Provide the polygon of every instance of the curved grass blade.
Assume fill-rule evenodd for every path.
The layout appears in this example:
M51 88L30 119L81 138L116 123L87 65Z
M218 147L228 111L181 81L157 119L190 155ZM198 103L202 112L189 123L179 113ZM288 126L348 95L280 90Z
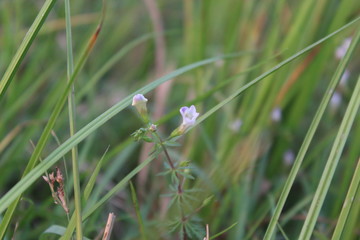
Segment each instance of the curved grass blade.
M7 88L11 82L17 70L26 54L28 50L42 26L50 11L55 4L56 0L47 0L44 4L30 28L24 38L16 53L4 74L0 82L0 101L5 93Z
M236 222L234 223L225 229L220 232L216 234L211 237L210 236L210 240L214 239L229 231L230 230L238 224L238 222Z
M92 191L96 181L96 179L99 173L104 161L106 155L109 149L109 147L108 146L100 160L98 162L86 186L84 192L84 196L83 196L85 201L87 201Z
M340 80L345 68L349 61L352 53L358 40L358 36L352 43L347 53L340 63L329 85L317 111L315 115L307 133L295 160L293 166L287 179L282 192L279 199L273 215L271 219L267 230L263 239L270 240L274 233L279 218L289 193L294 182L301 165L315 133L315 132L319 125L321 119L330 100L336 86ZM358 18L354 21L356 21L360 18Z

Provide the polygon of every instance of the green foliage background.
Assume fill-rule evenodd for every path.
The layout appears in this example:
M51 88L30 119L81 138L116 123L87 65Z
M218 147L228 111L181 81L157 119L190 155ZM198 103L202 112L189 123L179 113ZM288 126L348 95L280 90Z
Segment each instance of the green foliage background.
M108 213L113 211L116 216L112 239L177 239L179 234L169 232L177 213L167 209L169 189L163 176L157 175L164 170L162 155L148 158L150 147L134 142L130 135L143 125L130 103L134 92L147 93L149 113L159 125L160 135L167 136L182 122L178 108L194 104L200 114L199 124L179 140L181 147L171 147L169 151L175 161L190 161L191 173L196 179L186 182L185 187L196 189L190 204L199 209L194 216L196 223L190 223L195 232L188 239L202 239L196 235L205 236L205 225L209 223L210 237L233 226L215 239L262 239L271 222L276 225L275 239L297 239L306 231L317 239L359 239L359 220L360 196L357 192L356 167L359 160L360 126L356 103L360 61L357 45L360 25L357 20L343 30L304 52L300 51L359 17L360 3L355 0L286 1L282 0L256 1L218 0L149 1L107 0L104 23L92 52L84 51L101 17L103 5L101 1L70 1L72 38L66 35L65 2L60 0L50 4L47 9L49 14L36 36L36 31L23 60L10 64L16 52L27 49L21 47L24 37L45 2L36 0L0 0L0 73L2 77L0 97L0 219L4 219L5 209L24 191L7 228L1 221L0 232L7 230L4 239L56 239L72 227L60 206L54 204L48 186L41 177L45 170L54 171L56 165L65 172L64 161L69 169L65 180L71 214L75 211L72 158L69 150L78 143L78 172L81 191L88 190L82 197L83 235L94 240L105 226ZM72 43L75 69L81 70L74 80L75 123L79 133L72 138L69 132L69 110L59 104L59 99L66 96L69 38ZM310 207L317 189L325 189L319 182L325 169L335 170L333 180L327 178L326 183L330 186L318 217L314 214L315 230L306 230L305 218L315 212ZM44 149L39 152L43 160L18 186L27 183L20 192L10 192L20 180L31 157L39 164L29 141L44 144ZM348 217L337 222L354 175L354 195ZM347 37L354 37L353 45L342 61L335 57L335 51ZM63 147L51 135L43 141L39 140L54 110L59 109L59 116L53 116L55 125L48 128L54 131ZM290 173L296 157L301 162L300 146L310 144L303 161L299 171ZM341 95L341 103L337 107L321 100L331 97L333 90ZM287 200L278 222L272 217L280 199ZM325 166L332 161L328 154L338 149L342 153L338 165ZM288 197L280 198L286 181L296 176ZM315 135L304 141L312 123L319 113L320 124L314 128ZM344 223L344 229L337 238L332 235L338 223ZM347 82L338 84L345 68L351 73ZM273 109L281 109L281 121L272 120ZM351 124L348 137L341 126L341 122ZM8 78L5 72L17 64L13 76ZM285 65L281 64L299 52L299 57ZM338 141L345 143L344 151L332 144ZM162 28L155 24L152 13L159 17ZM127 185L131 177L134 184L133 193ZM337 87L328 89L332 78ZM322 117L318 106L326 109ZM143 222L139 227L139 215ZM351 113L355 118L352 126ZM109 145L109 151L102 157Z

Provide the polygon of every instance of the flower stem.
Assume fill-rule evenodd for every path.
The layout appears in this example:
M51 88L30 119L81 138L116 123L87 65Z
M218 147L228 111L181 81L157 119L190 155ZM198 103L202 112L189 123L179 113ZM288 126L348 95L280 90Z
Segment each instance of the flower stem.
M174 164L173 163L165 145L164 145L163 141L156 131L155 133L154 131L154 136L158 139L159 143L163 150L166 157L167 161L169 164L172 171L175 171L175 175L178 180L177 193L179 197L180 205L181 222L184 223L187 219L185 215L184 210L181 206L182 206L183 202L182 200L183 186L185 179L184 177L181 182L181 176L174 170L176 169ZM184 234L183 235L183 240L185 240L187 239L185 226L186 225L182 224L182 230Z

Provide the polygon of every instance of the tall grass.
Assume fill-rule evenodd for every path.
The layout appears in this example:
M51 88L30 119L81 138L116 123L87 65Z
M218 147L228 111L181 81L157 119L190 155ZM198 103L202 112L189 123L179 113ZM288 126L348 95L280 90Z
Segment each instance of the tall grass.
M353 0L256 1L216 0L202 1L106 1L106 10L102 1L42 1L6 0L0 2L0 183L0 239L94 239L103 237L107 217L112 211L116 217L110 234L113 239L204 239L209 225L209 239L358 239L360 202L358 164L360 153L359 94L360 80L359 76L360 2ZM134 108L130 107L132 96L145 93L150 120L157 125L158 138L165 139L181 122L179 107L195 105L200 115L192 129L176 141L155 142L155 149L148 143L136 142L130 135L143 125ZM63 174L71 219L59 205L55 205L49 186L41 177L58 167L65 173L62 158L66 161L69 174ZM173 206L171 182L176 180L168 177L163 148L174 163L179 179L183 177L182 189L191 193L181 205L181 213ZM51 135L52 130L59 137L61 145ZM342 57L335 53L343 45ZM37 146L33 150L30 140ZM344 48L344 40L350 44Z

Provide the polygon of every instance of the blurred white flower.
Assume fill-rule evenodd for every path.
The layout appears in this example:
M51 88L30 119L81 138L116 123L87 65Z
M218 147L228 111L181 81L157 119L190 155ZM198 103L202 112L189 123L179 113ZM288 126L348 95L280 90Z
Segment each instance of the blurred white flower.
M282 112L281 108L277 107L276 108L275 107L271 113L271 119L275 122L279 122L282 118Z
M223 59L219 59L221 60L217 60L215 63L215 66L218 68L220 68L224 66L224 60Z
M293 164L295 157L295 155L293 151L289 149L289 150L286 151L283 155L283 160L285 165L289 166Z
M335 54L336 58L340 60L341 59L344 57L349 47L352 40L352 39L353 38L349 37L345 39L340 46L336 49Z
M350 71L347 69L346 68L340 80L340 86L345 87L347 84L347 82L350 76Z
M141 94L137 94L133 97L132 106L136 107L136 108L141 115L143 116L147 115L147 109L146 104L148 100Z
M242 120L238 119L236 119L236 120L229 124L229 128L234 132L238 132L240 129L243 123Z
M342 101L342 97L340 93L336 91L335 91L330 101L330 105L333 110L336 110L340 105Z

